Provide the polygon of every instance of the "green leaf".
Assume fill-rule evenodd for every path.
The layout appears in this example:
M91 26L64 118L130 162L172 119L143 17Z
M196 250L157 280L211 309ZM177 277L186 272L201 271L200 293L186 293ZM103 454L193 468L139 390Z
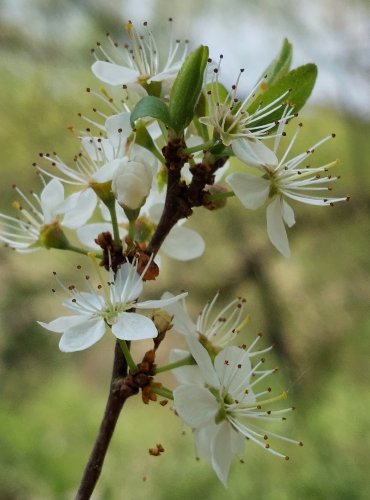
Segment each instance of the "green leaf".
M317 77L317 68L315 64L310 63L299 67L291 71L281 78L261 95L260 98L255 100L250 106L247 111L251 114L255 112L258 107L264 107L278 98L288 91L290 92L280 101L275 104L284 104L278 110L253 123L253 126L260 126L280 119L286 103L294 107L294 111L297 112L304 106L312 91Z
M270 64L261 75L262 79L266 74L265 84L266 82L268 88L275 84L280 78L287 74L290 68L291 63L292 59L293 47L291 43L285 38L282 45L281 49L278 55Z
M170 96L169 110L171 126L176 133L180 134L191 121L194 115L194 110L198 101L202 88L205 68L208 60L208 47L200 45L193 53L189 54L181 68L173 85Z
M130 121L133 128L137 120L144 117L151 117L156 119L162 121L165 125L170 126L170 117L168 107L160 98L153 96L145 96L137 103L133 110L131 114Z

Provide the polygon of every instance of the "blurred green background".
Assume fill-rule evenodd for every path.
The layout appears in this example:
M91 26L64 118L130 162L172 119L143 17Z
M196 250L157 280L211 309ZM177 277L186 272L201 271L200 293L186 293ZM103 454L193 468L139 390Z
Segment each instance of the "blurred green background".
M293 257L286 261L267 241L264 211L246 212L233 200L223 212L196 213L190 225L200 231L208 243L203 258L186 264L165 260L159 282L150 285L148 294L153 297L165 289L190 291L189 305L195 316L216 290L221 289L226 303L237 295L245 296L253 319L244 336L247 342L259 331L265 332L265 344L276 343L269 362L281 366L279 388L288 388L291 402L298 407L285 433L305 442L304 449L283 448L292 458L283 462L252 445L247 446L244 463L234 462L227 492L206 463L196 461L190 432L184 428L168 406L152 404L148 407L135 400L129 401L121 417L94 499L121 500L236 499L251 498L271 500L320 499L370 499L368 475L370 442L369 421L370 400L369 385L369 210L370 104L368 92L369 2L321 1L211 1L166 1L4 0L0 4L0 111L1 211L10 213L13 182L25 190L40 188L31 165L40 151L56 150L64 159L72 158L78 146L66 127L71 124L82 127L76 112L90 113L94 104L84 88L95 84L89 69L92 59L88 49L108 31L120 37L124 20L149 20L154 31L160 31L169 15L174 16L180 34L195 43L209 43L216 59L221 51L225 57L225 77L232 83L240 67L247 67L247 85L251 85L276 52L284 35L296 45L294 65L318 61L320 76L310 104L302 114L305 129L296 145L297 153L334 130L338 137L316 153L317 165L340 157L340 178L335 194L351 194L351 202L327 209L295 205L297 224L289 233ZM109 335L88 351L67 355L58 351L58 338L36 325L36 319L47 321L62 313L60 302L51 296L53 269L65 280L72 279L76 264L89 265L81 258L52 251L23 256L1 248L0 279L0 500L71 499L79 482L103 412L110 373L114 341ZM160 457L149 456L147 449L160 442L167 451ZM148 346L144 344L136 348L142 353Z

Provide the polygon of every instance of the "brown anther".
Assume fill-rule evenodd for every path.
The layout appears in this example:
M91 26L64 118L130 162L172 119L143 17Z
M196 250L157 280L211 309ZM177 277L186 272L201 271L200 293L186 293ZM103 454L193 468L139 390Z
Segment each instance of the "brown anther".
M154 448L151 448L148 450L150 455L155 456L160 456L165 450L163 446L159 443L157 444L156 444Z
M165 406L168 404L168 400L163 400L159 402L160 405L164 407Z

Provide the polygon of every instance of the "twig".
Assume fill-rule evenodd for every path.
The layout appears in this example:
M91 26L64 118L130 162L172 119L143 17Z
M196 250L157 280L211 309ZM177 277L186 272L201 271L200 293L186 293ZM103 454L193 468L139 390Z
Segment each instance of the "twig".
M98 480L100 475L105 457L122 408L127 398L130 394L125 391L123 385L124 380L127 374L127 364L117 340L115 348L114 360L109 394L104 414L96 440L82 478L75 500L86 500L90 498Z

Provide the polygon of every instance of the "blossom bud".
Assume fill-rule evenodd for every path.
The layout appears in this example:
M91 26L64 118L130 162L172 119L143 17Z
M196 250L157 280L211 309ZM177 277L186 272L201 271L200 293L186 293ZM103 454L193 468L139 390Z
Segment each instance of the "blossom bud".
M152 184L154 173L153 166L142 157L137 154L133 160L125 157L121 160L112 180L112 191L118 202L124 209L135 210L140 208L145 202L146 198L150 191Z
M172 318L165 310L161 309L159 309L153 314L152 319L157 329L158 333L163 335L164 334L172 327Z
M223 195L229 191L225 187L218 184L213 184L215 185L209 186L208 190L204 197L204 201L203 205L206 209L210 210L214 210L225 207L227 202L227 198Z

